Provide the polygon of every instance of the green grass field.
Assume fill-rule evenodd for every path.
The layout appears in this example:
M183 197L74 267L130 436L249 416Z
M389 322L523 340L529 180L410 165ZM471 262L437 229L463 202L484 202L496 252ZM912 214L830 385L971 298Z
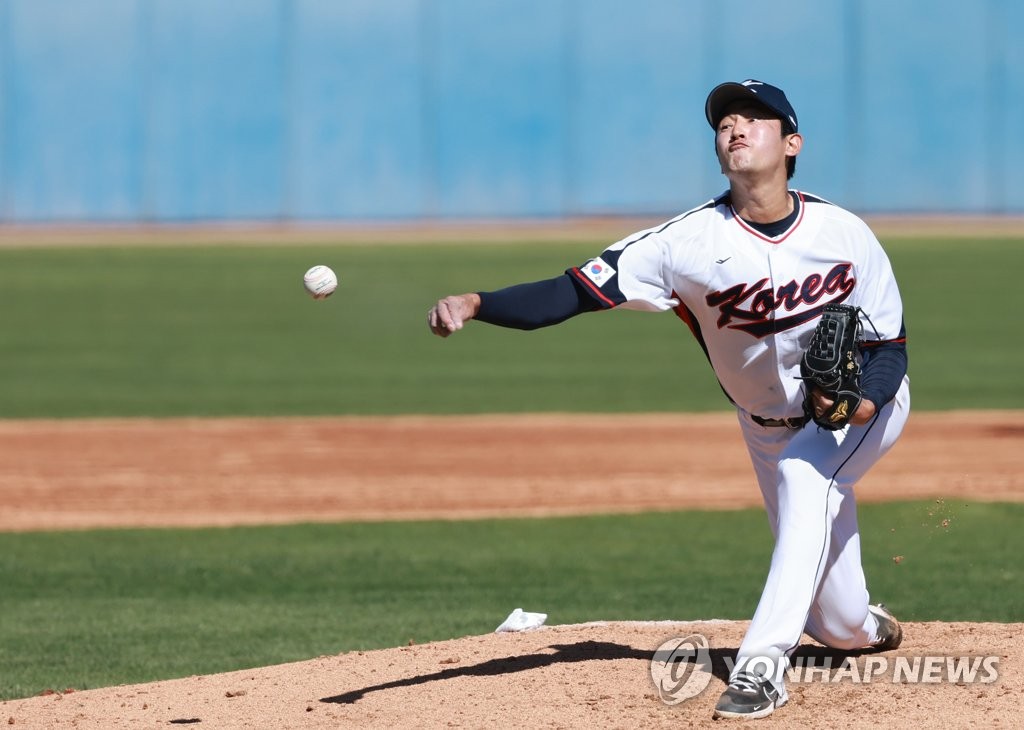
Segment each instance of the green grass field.
M0 303L7 322L0 344L0 418L602 411L707 411L727 408L701 352L674 316L617 312L588 315L543 332L521 333L477 324L445 342L428 334L424 314L438 296L551 276L601 250L595 245L505 245L43 249L0 249ZM548 612L551 624L600 619L750 618L768 566L770 539L763 513L755 510L490 522L365 524L178 531L170 529L0 535L0 698L26 696L47 688L85 688L270 664L343 651L489 632L516 606ZM1015 362L1014 313L995 304L1024 267L1024 240L888 240L906 306L915 409L1022 408L1024 394ZM1021 505L958 504L950 501L862 507L865 564L873 594L910 620L1023 621ZM327 302L313 302L301 291L300 274L313 263L328 263L342 275L341 290Z
M699 348L674 315L615 311L581 316L558 327L528 333L478 324L446 341L428 335L425 312L439 296L552 276L600 251L597 243L432 246L242 247L0 250L0 306L7 323L0 347L0 415L11 418L108 416L369 414L564 411L708 411L728 407ZM1014 291L1016 274L1024 268L1024 240L894 240L888 247L905 299L915 409L1024 407L1024 388L1011 354L1022 347L1007 334L1017 330L1014 310L997 304L999 291ZM342 277L340 290L324 303L310 300L301 289L301 274L314 262L330 263Z

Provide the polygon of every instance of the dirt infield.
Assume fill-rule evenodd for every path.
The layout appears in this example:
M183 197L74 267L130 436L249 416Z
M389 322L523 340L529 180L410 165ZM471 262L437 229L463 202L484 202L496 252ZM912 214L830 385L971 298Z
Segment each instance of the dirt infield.
M212 526L320 521L570 514L692 508L759 507L760 497L733 414L627 415L611 419L575 415L176 420L0 421L0 496L0 531L126 526ZM895 450L857 485L860 502L949 497L1009 501L1024 501L1024 478L1019 469L1024 433L1020 414L1012 411L978 412L913 414Z
M733 415L525 416L187 420L0 421L1 529L6 531L124 526L192 526L350 520L536 515L758 505L759 497ZM459 726L604 727L701 725L710 723L711 709L725 678L724 660L734 653L746 624L720 621L695 624L614 623L548 628L523 634L492 635L379 651L353 653L221 675L37 697L0 704L0 719L16 727L152 727L201 723L205 727ZM884 675L870 682L793 682L790 705L762 724L774 726L1016 726L1024 691L1020 666L1021 624L910 624L899 656L962 655L998 657L999 678L991 683L941 681L917 684ZM1023 501L1024 483L1019 467L1024 435L1019 412L915 413L899 445L857 488L861 502L916 498ZM661 701L647 671L655 649L668 637L698 632L709 638L715 662L709 688L700 696L671 707ZM802 655L821 656L809 639Z

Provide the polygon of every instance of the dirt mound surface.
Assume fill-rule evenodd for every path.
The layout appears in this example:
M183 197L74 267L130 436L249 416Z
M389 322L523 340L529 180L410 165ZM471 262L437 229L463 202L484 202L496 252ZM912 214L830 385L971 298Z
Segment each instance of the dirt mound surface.
M356 652L295 663L216 675L37 697L0 705L0 719L15 727L148 728L181 725L222 728L451 727L650 727L711 726L713 708L729 674L725 658L733 657L747 623L712 621L705 622L602 623L546 628L523 633L487 635L378 651ZM898 651L849 657L808 643L796 652L794 665L808 667L788 681L789 702L757 727L1015 727L1024 695L1018 647L1024 624L908 623L904 645ZM710 644L711 674L702 693L671 705L663 701L649 669L657 648L669 639L700 633ZM950 667L960 667L959 681L950 675Z

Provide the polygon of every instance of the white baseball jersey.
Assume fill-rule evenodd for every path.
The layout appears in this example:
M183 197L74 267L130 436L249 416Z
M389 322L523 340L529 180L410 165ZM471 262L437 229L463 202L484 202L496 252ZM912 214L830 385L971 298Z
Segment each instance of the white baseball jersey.
M799 363L824 305L843 302L862 308L870 319L863 334L867 340L900 342L904 336L901 298L887 257L869 228L858 217L817 197L794 191L795 213L777 225L754 227L742 220L732 207L727 193L658 227L637 233L609 247L600 256L568 272L604 306L656 311L674 309L702 345L726 394L739 409L738 418L776 540L761 600L738 652L733 674L761 665L785 699L782 669L805 631L827 646L849 650L870 646L881 639L879 623L868 610L869 596L861 563L853 485L890 449L901 433L910 409L909 380L904 375L892 400L877 404L877 414L866 424L833 432L813 427L768 427L753 418L778 419L803 416Z
M895 341L902 337L902 302L887 256L866 224L853 214L816 196L796 191L796 216L786 229L769 238L737 216L726 193L659 226L637 233L610 246L600 256L570 271L604 306L653 311L673 310L687 323L705 351L726 394L739 408L765 418L785 418L803 415L799 363L824 304L843 302L863 308L870 319L864 334L866 340Z

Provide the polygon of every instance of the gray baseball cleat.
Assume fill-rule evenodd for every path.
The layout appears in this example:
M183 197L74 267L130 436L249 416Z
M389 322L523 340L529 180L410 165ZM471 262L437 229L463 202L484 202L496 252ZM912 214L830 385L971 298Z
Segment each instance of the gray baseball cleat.
M718 701L713 714L713 718L753 719L762 718L771 714L775 708L783 706L788 699L768 679L761 676L747 673L742 673L730 680L729 685Z
M875 617L878 624L879 640L871 646L878 651L884 651L896 649L901 645L903 637L902 627L893 614L882 604L869 605L868 610Z

